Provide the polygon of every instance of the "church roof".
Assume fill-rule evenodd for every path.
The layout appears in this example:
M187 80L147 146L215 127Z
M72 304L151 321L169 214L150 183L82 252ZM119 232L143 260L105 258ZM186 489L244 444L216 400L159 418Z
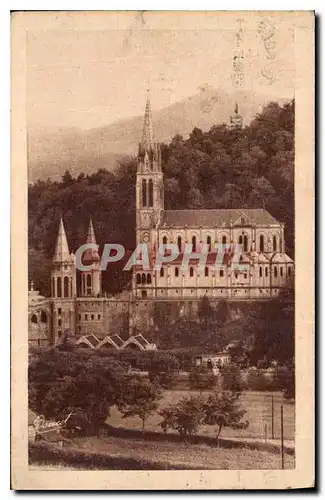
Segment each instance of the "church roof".
M85 264L89 264L91 263L100 261L100 258L97 250L93 248L87 248L83 255L83 263ZM86 242L88 244L96 244L96 240L93 226L92 219L90 219L87 237Z
M62 217L61 217L60 221L58 237L57 239L55 251L53 259L53 262L65 262L70 261L71 257L70 256L69 249L67 241L67 239L64 227Z
M229 223L242 225L241 220L242 218L246 219L243 225L247 225L251 224L259 226L272 225L279 225L279 222L267 211L263 209L210 209L194 210L164 210L162 214L162 219L161 226L165 225L167 226L182 227L186 226L191 227L216 227L228 226L231 224Z
M275 253L272 257L271 259L272 263L293 263L293 261L287 254L283 253Z
M150 103L149 94L148 92L147 99L145 109L144 121L143 128L142 139L141 143L142 147L146 150L152 149L154 142L154 137L152 121L151 105Z

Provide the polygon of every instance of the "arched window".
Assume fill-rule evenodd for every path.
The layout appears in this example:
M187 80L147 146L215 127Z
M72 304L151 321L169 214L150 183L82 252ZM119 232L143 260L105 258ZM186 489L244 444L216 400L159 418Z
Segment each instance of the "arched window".
M278 267L274 266L274 277L277 278L278 272L277 268Z
M288 275L290 278L291 274L291 266L288 266Z
M151 274L149 272L147 275L147 284L151 284L152 282L151 278Z
M211 236L207 236L207 240L206 240L208 248L209 253L211 250Z
M209 271L208 267L205 267L205 277L208 277L209 275Z
M222 244L225 245L227 244L227 238L228 237L224 236L222 238Z
M268 269L266 266L265 271L265 276L268 277Z
M177 267L175 267L175 277L178 277L179 275L179 268Z
M61 281L61 277L58 277L57 280L57 297L60 298L62 297L62 290Z
M69 295L69 279L66 275L64 278L64 297L68 297Z
M165 246L167 243L167 238L168 237L164 236L162 241Z
M277 241L276 236L273 236L273 251L276 252L277 250Z
M149 182L148 191L149 205L150 207L153 206L153 182L150 178Z
M280 270L280 276L283 277L283 268L281 265Z
M194 272L193 267L190 267L190 277L193 277L194 276Z
M192 239L192 251L195 252L196 252L196 236L193 236Z
M260 235L260 242L259 246L260 252L264 252L264 236L262 235Z
M142 205L144 208L147 204L147 188L146 181L144 178L142 181Z
M241 245L243 244L243 238L241 234L238 239L238 244Z
M262 268L260 265L259 270L259 276L262 277Z
M31 318L31 322L35 324L39 323L38 322L37 315L35 314L33 314Z
M40 318L42 323L47 323L47 315L45 311L42 311L41 314L41 318Z
M55 297L55 280L53 276L52 279L52 297Z
M91 287L92 285L91 280L91 276L92 275L88 274L86 279L87 283L87 287Z
M223 277L224 275L224 270L221 269L219 273L220 277Z
M182 237L180 236L178 236L177 243L179 251L180 253L182 250Z
M160 269L160 277L164 277L164 269L162 266Z
M142 274L138 273L136 275L136 282L137 284L141 284L141 275Z
M146 277L144 273L143 273L141 277L141 280L142 284L146 284Z
M243 243L244 247L244 252L248 252L248 236L246 235L244 235L244 245Z

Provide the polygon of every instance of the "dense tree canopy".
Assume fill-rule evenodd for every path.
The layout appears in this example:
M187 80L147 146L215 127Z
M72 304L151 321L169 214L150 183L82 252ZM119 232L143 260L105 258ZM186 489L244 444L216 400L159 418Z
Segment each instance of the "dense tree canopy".
M162 153L165 188L165 209L200 208L265 208L286 225L287 252L293 257L294 229L294 101L283 106L271 101L254 119L247 127L233 130L224 124L213 126L207 133L195 127L187 140L177 135L167 144L162 144ZM54 250L60 216L63 215L70 247L73 251L85 241L89 217L92 216L99 245L110 242L121 243L131 252L135 244L135 188L136 160L128 160L120 163L113 173L102 169L90 175L81 174L75 179L67 171L61 182L39 181L29 187L29 265L30 277L42 293L49 294L49 266ZM104 290L114 293L126 287L130 277L130 273L120 272L122 264L111 266L103 275Z

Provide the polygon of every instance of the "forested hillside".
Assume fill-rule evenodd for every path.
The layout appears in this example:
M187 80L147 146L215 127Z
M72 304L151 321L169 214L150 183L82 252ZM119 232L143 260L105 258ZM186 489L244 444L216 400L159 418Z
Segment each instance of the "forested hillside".
M206 132L195 127L187 140L179 136L174 137L170 143L162 145L163 166L165 183L165 209L188 208L265 208L280 221L285 223L287 251L294 258L294 101L282 106L271 102L245 129L231 130L226 124L216 125ZM44 294L49 294L49 278L50 264L54 250L60 216L63 216L71 252L84 242L90 214L93 218L97 240L100 245L109 242L123 243L127 249L132 250L135 242L135 183L136 161L131 159L120 163L115 172L109 172L102 169L91 175L81 174L75 179L67 171L61 182L39 181L29 187L29 278L34 280L35 286ZM116 265L103 274L104 291L113 293L125 288L130 275L121 272Z

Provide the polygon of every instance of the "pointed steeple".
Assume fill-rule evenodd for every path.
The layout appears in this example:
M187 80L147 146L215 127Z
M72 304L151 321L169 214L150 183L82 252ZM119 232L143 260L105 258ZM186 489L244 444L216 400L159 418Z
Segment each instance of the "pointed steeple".
M145 109L144 121L142 137L141 145L144 150L148 151L153 149L154 147L154 135L153 131L152 118L151 105L149 97L149 89L147 89L147 97Z
M95 243L96 245L96 240L95 236L94 231L92 220L92 218L90 218L89 226L88 231L86 242L87 243Z
M60 221L58 237L57 239L55 251L53 259L53 262L65 262L70 261L70 256L68 244L63 222L62 217L61 217Z
M92 249L88 248L85 252L83 256L83 262L89 264L91 263L100 261L100 257L97 250L96 249ZM87 244L96 244L96 240L92 221L92 217L90 219L87 236L86 241Z

